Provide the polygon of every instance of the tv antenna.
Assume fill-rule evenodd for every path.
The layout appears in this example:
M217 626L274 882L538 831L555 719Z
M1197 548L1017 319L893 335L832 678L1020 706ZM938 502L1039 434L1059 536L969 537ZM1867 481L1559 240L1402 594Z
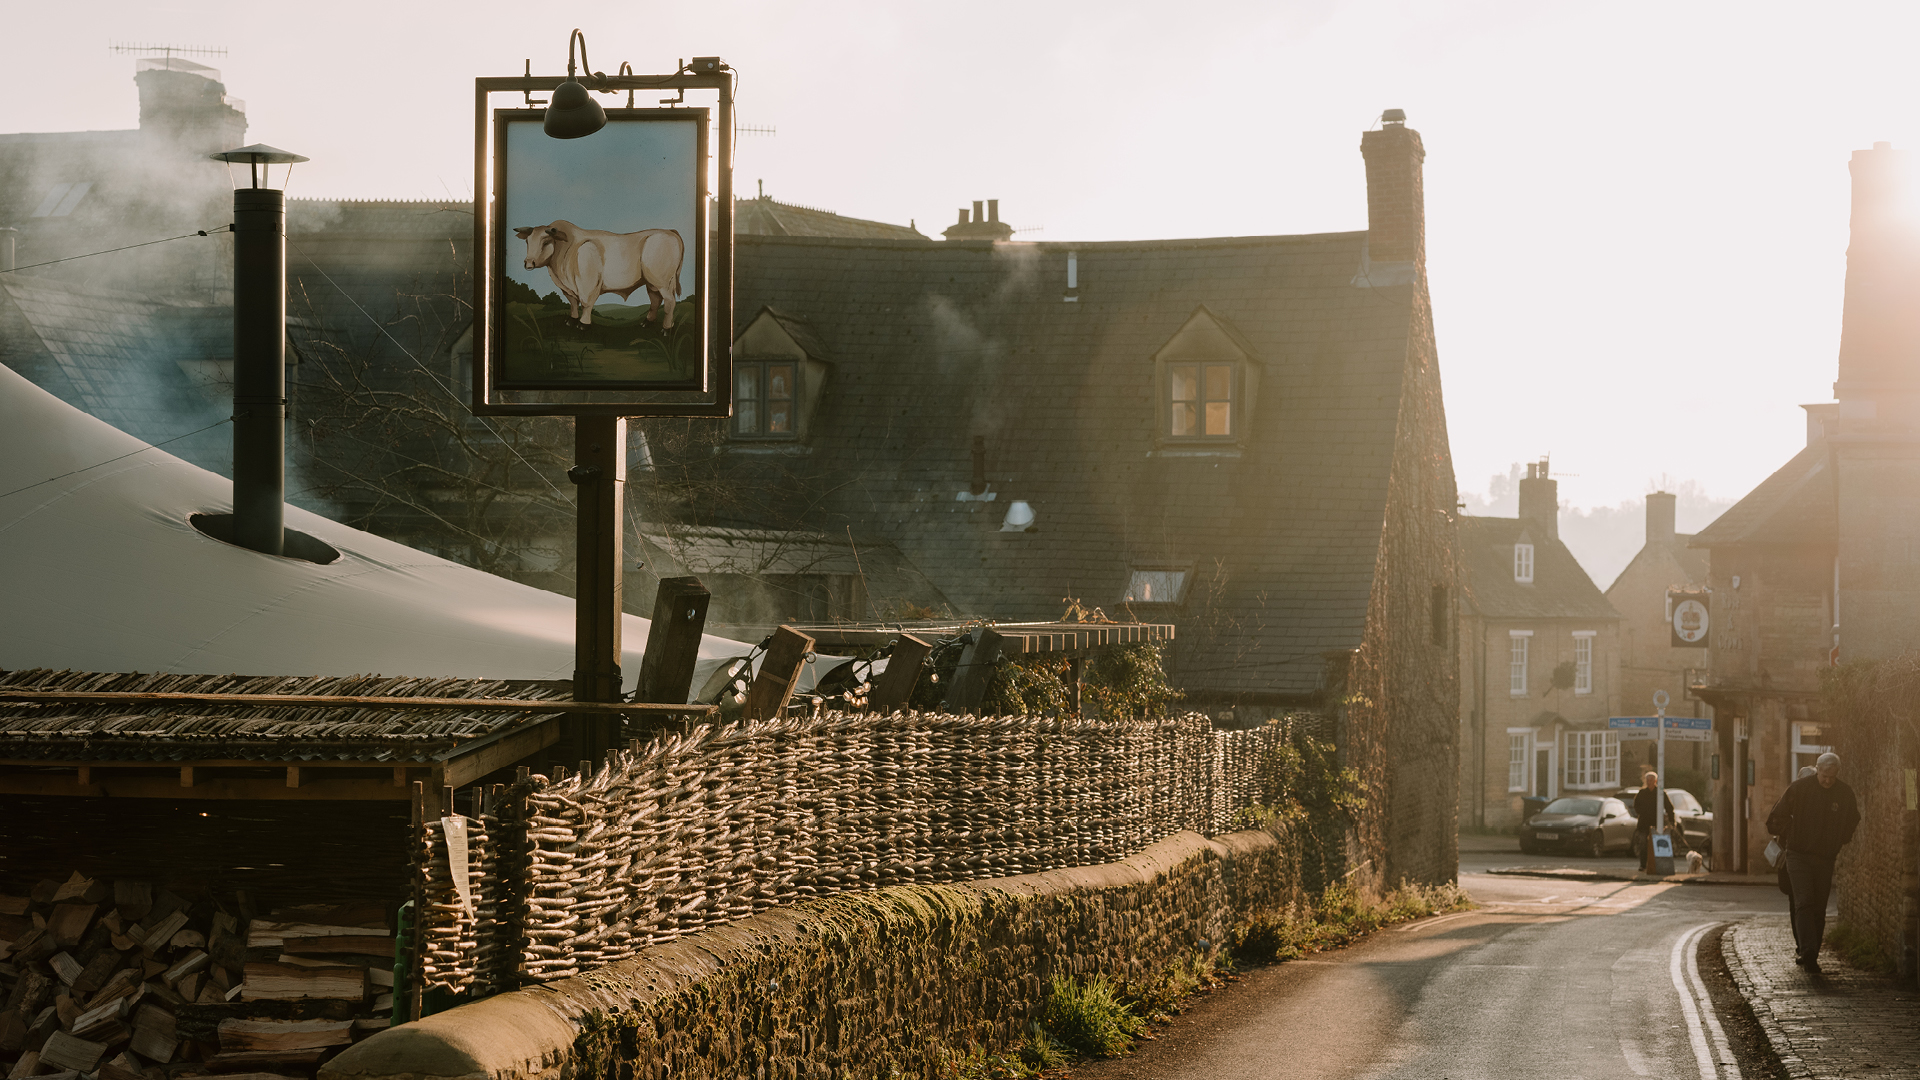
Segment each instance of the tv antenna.
M166 59L166 70L171 70L171 60L176 56L226 57L228 50L222 47L191 46L159 43L117 42L109 45L109 51L124 54L159 54Z
M773 126L736 125L736 130L739 134L777 136L777 129Z

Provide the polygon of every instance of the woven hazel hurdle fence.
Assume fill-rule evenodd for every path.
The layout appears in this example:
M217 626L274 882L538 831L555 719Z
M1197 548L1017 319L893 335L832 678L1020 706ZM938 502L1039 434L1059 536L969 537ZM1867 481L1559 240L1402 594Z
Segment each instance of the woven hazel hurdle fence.
M1252 730L1214 731L1205 716L1120 720L835 713L820 716L702 727L612 754L592 773L535 775L480 791L478 816L465 821L470 908L456 887L445 819L420 826L414 864L421 904L416 958L422 987L485 995L587 971L653 945L803 898L910 883L949 883L1117 861L1184 829L1211 835L1229 830L1240 811L1275 796L1272 752L1288 735L1279 721Z

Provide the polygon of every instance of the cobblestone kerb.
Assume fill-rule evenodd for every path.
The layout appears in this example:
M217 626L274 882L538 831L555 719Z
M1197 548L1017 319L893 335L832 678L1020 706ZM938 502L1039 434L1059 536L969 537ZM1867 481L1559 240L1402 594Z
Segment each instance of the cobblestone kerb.
M1121 862L953 885L895 887L800 903L697 933L592 972L487 999L377 1034L343 1053L322 1069L319 1080L629 1080L734 1076L777 1078L939 1073L951 1053L975 1044L1000 1050L1021 1041L1055 974L1104 974L1123 981L1150 978L1177 959L1217 950L1230 927L1256 915L1278 913L1301 902L1296 846L1262 830L1209 839L1183 832Z
M1823 954L1821 972L1813 975L1796 966L1791 928L1785 915L1751 918L1732 925L1723 937L1723 952L1731 974L1789 1078L1815 1080L1866 1075L1883 1080L1920 1080L1920 997L1884 977L1849 966L1830 953Z

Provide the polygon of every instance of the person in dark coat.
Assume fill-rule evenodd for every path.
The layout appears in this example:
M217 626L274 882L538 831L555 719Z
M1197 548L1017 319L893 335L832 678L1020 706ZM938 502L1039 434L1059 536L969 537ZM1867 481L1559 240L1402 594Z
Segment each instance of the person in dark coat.
M1677 819L1670 798L1658 785L1659 778L1656 772L1649 771L1644 774L1641 789L1635 794L1633 811L1636 819L1637 841L1643 856L1644 869L1651 873L1654 869L1654 854L1651 839L1656 817L1656 799L1664 806L1664 823L1668 826L1674 825Z
M1838 777L1840 758L1829 752L1817 759L1815 775L1792 782L1765 822L1770 833L1781 842L1792 887L1790 902L1799 964L1813 971L1818 969L1818 955L1824 935L1825 913L1832 886L1834 863L1840 848L1851 840L1860 820L1855 793Z
M1791 879L1783 852L1776 869L1778 886L1781 892L1788 897L1790 914L1793 909L1792 903L1793 891ZM1803 766L1797 774L1796 780L1816 776L1817 770L1812 766ZM1790 915L1790 924L1793 928L1796 945L1796 956L1799 956L1799 925Z

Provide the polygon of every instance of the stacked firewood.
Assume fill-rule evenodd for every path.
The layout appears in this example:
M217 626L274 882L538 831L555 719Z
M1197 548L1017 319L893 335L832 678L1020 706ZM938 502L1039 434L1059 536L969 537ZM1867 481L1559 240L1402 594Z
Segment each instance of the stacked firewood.
M0 894L0 1068L10 1080L42 1076L104 1080L153 1080L218 1073L265 1073L306 1077L340 1047L385 1026L392 982L392 938L379 908L296 908L253 918L247 898L157 887L146 881L91 879L76 872L67 881L42 880L23 895Z

